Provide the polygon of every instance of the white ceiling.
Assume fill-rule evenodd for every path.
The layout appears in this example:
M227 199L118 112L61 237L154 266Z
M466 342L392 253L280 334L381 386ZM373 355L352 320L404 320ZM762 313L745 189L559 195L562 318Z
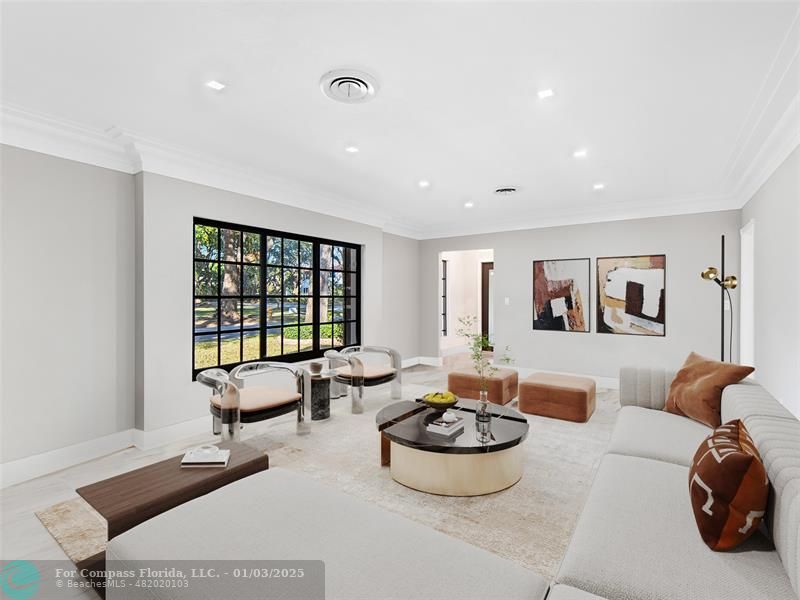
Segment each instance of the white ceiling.
M209 160L235 164L257 178L296 185L324 211L370 222L383 221L389 230L425 237L740 206L766 169L787 124L787 109L797 108L800 89L798 3L399 3L266 3L255 4L3 3L2 11L2 105L80 124L88 130L105 131L112 127ZM324 72L340 67L358 67L373 74L381 86L374 101L344 106L323 96L317 83ZM520 188L515 197L494 197L491 190L508 184ZM203 87L210 78L229 85L220 94ZM555 89L555 97L540 101L536 92L543 88ZM571 153L586 147L588 157L577 161ZM359 146L357 155L344 152L346 143ZM418 189L420 178L432 181L429 190ZM602 193L591 190L596 181L607 184Z

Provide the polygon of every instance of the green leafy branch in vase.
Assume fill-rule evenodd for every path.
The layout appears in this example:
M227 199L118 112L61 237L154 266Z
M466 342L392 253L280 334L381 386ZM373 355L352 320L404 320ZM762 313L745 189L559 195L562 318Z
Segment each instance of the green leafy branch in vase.
M488 337L480 333L476 333L477 317L473 315L458 317L459 326L457 330L458 336L463 338L467 341L470 357L474 368L479 377L480 383L480 390L483 392L488 392L488 379L496 373L497 369L490 361L483 349L489 345Z

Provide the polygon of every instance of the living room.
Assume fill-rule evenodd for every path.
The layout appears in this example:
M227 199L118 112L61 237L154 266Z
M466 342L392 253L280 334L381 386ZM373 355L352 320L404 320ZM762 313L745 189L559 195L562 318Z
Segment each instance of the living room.
M11 598L521 598L554 600L712 598L798 598L800 576L800 318L794 309L800 288L800 2L331 2L2 2L2 100L0 104L0 509L3 594Z

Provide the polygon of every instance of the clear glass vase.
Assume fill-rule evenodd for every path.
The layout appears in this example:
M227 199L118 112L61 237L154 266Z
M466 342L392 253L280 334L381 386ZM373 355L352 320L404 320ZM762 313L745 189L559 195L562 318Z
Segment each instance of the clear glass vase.
M477 440L482 443L488 443L491 439L491 413L489 408L488 395L487 391L481 389L475 415L476 433Z

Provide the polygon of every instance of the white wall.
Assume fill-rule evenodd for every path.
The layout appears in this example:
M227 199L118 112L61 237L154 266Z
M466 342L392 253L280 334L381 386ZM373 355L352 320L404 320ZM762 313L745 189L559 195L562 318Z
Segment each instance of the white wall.
M490 249L444 252L440 253L440 260L448 260L448 276L447 280L448 290L447 298L448 302L448 336L440 336L439 349L444 350L464 346L466 341L456 333L460 328L459 318L472 316L477 318L473 333L480 333L482 278L482 263L493 261L493 251Z
M0 355L2 410L2 463L9 462L126 430L134 426L134 179L130 175L8 146L1 146L3 219L2 224L0 277L4 283L2 290L2 335Z
M384 344L386 327L405 327L401 315L391 323L383 324L383 232L377 228L255 198L149 173L143 173L142 220L143 299L142 314L144 328L142 333L143 429L149 431L208 414L207 389L192 381L191 347L193 217L200 217L362 244L362 343Z
M800 148L797 148L743 208L741 215L742 225L754 220L755 226L754 334L755 378L800 418L800 387L797 382L800 371L800 314L797 309L800 296Z
M382 333L376 343L396 349L406 359L418 356L419 341L417 324L419 320L420 295L418 266L419 262L419 241L412 239L385 233L383 237L383 284Z
M717 286L700 279L699 273L705 266L719 264L720 234L726 234L728 272L738 272L739 240L739 210L714 213L569 226L421 241L420 257L422 304L420 318L420 353L424 356L436 351L438 341L438 261L440 252L479 248L494 248L494 294L496 347L505 348L507 344L518 366L548 370L573 372L615 378L622 364L679 366L692 349L713 358L719 357L719 295ZM666 337L655 337L532 331L532 261L538 259L592 257L592 279L594 279L595 257L662 253L667 255ZM596 281L591 281L591 308L592 332L595 328Z

